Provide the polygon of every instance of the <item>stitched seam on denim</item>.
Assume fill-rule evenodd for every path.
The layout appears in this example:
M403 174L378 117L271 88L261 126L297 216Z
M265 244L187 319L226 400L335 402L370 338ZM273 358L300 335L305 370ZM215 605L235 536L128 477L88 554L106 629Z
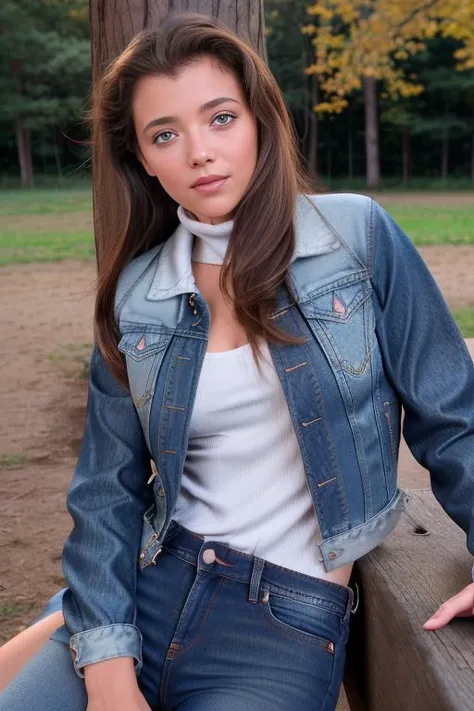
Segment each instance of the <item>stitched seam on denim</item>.
M250 585L250 575L244 574L240 575L235 573L230 572L224 569L218 569L217 565L211 570L202 572L209 574L216 575L229 581L245 585ZM305 596L310 599L314 599L311 595L302 592L271 581L266 577L264 568L261 584L272 592L272 588L286 592L290 595L297 596ZM346 590L346 586L341 586L334 582L316 578L300 573L295 573L314 583L316 579L318 584L326 585L330 589L333 585ZM342 614L338 611L330 610L325 606L324 609L332 612L337 615L344 614L346 603L341 602ZM287 573L293 571L274 564L270 564L275 568L277 568ZM324 599L316 598L320 601L324 603ZM290 600L289 596L281 595L281 597L286 597ZM334 604L329 601L328 604ZM319 608L323 606L318 604Z
M387 401L383 403L385 417L387 421L389 433L390 450L393 457L397 456L396 455L396 447L394 435L392 419L391 414L390 407L392 403Z
M167 348L168 344L171 339L171 336L169 340L166 344L149 346L143 351L140 352L140 356L137 356L134 349L136 347L123 346L123 344L121 348L118 348L120 352L125 354L129 356L133 361L139 363L146 360L154 355L163 351Z
M383 435L385 427L385 423L381 422L378 411L380 400L380 394L377 377L374 380L374 365L372 359L370 366L370 371L371 381L373 385L371 389L371 395L373 414L378 434L379 448L379 455L380 457L384 475L385 487L387 502L389 498L388 473L385 461L386 458L384 454Z
M290 598L290 595L285 595L275 591L270 584L268 590L273 597L275 597L304 605L310 608L314 608L315 607L319 609L332 614L342 620L346 613L347 605L338 606L334 603L330 601L327 601L321 598L311 599L304 599L295 591ZM262 586L262 590L266 588L266 586Z
M287 573L289 572L296 575L300 578L307 580L313 584L318 584L333 590L339 594L342 588L344 591L347 587L335 582L321 578L317 578L297 571L293 571L273 563L271 563L272 568L276 568ZM311 594L302 592L296 588L288 587L287 585L276 582L276 583L268 578L264 571L262 578L263 581L283 591L287 591L291 593L307 595L311 598ZM267 568L269 572L271 571Z
M363 376L366 370L368 362L370 361L371 353L370 348L365 355L360 368L358 369L354 368L351 363L341 357L334 338L327 326L325 319L316 319L322 321L319 326L331 346L336 363L340 370L348 372L355 376Z
M184 550L178 550L170 548L163 544L163 550L164 550L175 557L196 567L197 567L197 557L191 553L187 554Z
M149 399L152 390L155 383L164 358L164 352L160 362L158 362L158 357L156 357L160 354L156 352L153 364L151 366L148 374L147 379L145 390L143 397L147 397Z
M313 300L314 297L323 296L339 288L365 281L370 275L367 269L365 268L361 271L354 272L349 275L336 280L323 287L318 287L307 294L303 300L299 300L298 304L302 306Z
M346 531L342 532L342 534L338 534L330 539L327 539L323 542L327 543L334 538L338 538L342 535L352 534L357 531L362 529L371 521L381 515L388 513L390 508L393 512L394 506L394 502L397 497L399 498L399 494L396 491L389 503L382 509L376 513L368 519L362 523Z
M175 330L173 327L162 325L158 325L146 322L138 321L132 321L124 318L121 322L121 328L120 330L122 337L133 333L145 335L148 334L166 336L172 337Z
M332 641L304 631L299 630L279 620L272 614L270 606L268 603L263 603L259 606L264 620L270 628L276 630L282 634L298 641L318 647L327 654L331 654L327 650L327 645L330 643L334 644L334 648L336 647L336 643Z
M341 474L337 457L335 444L326 425L327 418L322 392L322 388L312 365L310 370L313 374L314 382L317 387L316 391L317 407L323 421L320 427L323 431L322 437L327 447L331 469L331 474L335 474L338 478L338 482L335 493L338 506L342 516L343 524L349 520L349 515L346 495L343 486L339 483L341 480ZM311 471L310 467L311 459L308 452L303 438L298 437L297 431L297 438L299 442L305 468L305 472ZM330 530L324 515L323 507L317 508L315 503L315 508L320 524L322 534ZM315 337L311 330L306 318L301 310L298 311L305 327L309 332L314 341ZM309 363L311 363L311 350L309 345L305 343L302 347L306 352L306 357ZM291 406L296 413L297 409L296 404L292 399ZM297 319L297 315L295 312L292 316L295 322Z
M200 640L208 619L213 608L215 603L216 598L223 584L223 580L219 580L212 595L211 595L205 615L199 627L198 633L193 639L187 646L182 648L180 647L178 652L175 657L176 659L182 656L197 644L198 641Z
M346 611L346 608L342 611L338 609L333 609L332 605L323 600L310 602L294 596L290 597L276 593L270 589L269 591L272 597L303 605L310 609L316 608L325 612L333 615L342 621Z
M174 383L175 372L178 366L174 354L179 347L177 341L174 341L171 345L171 349L169 353L170 363L166 375L166 379L164 387L158 423L158 429L159 451L162 452L166 449L165 437L167 436L169 429L170 410L166 406L170 396L170 393Z
M330 678L325 696L321 707L321 711L325 711L326 704L333 687L335 673L336 667L336 657L338 650L339 645L335 646L333 657L333 661Z
M363 293L353 298L352 301L348 307L344 317L334 315L334 312L324 309L318 309L317 304L315 305L311 316L308 315L307 318L316 318L322 321L339 324L344 324L349 323L353 316L365 303L371 297L372 289L366 285L366 288ZM364 280L364 284L366 284L366 280ZM335 293L335 289L331 290ZM342 302L342 297L339 298Z
M185 601L182 607L177 624L175 628L171 642L166 655L161 684L160 687L160 700L163 707L167 708L166 697L171 669L171 662L174 661L179 655L179 643L174 641L179 638L178 636L178 631L182 623L186 616L190 600L194 593L194 589L198 582L198 577L196 576L189 590ZM178 647L178 653L174 654L172 658L167 657L171 648L173 644ZM220 586L216 586L217 589Z
M167 694L170 671L171 664L174 658L169 658L166 656L164 665L160 687L160 703L163 708L167 708L166 698Z
M197 340L207 340L207 338L206 334L202 334L198 331L193 332L186 329L183 329L177 328L174 335L177 336L182 336L191 338Z
M368 265L369 275L372 280L373 274L373 239L375 216L375 212L377 208L374 200L372 199L370 204L370 208L368 230L367 240L368 242Z

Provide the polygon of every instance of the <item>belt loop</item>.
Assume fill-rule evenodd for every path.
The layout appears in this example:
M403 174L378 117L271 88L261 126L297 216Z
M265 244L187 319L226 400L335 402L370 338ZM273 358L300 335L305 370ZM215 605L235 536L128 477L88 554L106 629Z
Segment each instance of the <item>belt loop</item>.
M265 563L264 559L253 557L253 565L249 589L249 596L248 598L249 602L256 603L258 602L260 585L263 571Z
M355 584L356 594L356 603L351 608L351 614L355 614L359 606L360 600L360 592L358 584L355 581L354 586Z
M346 623L350 616L352 611L354 600L354 591L351 586L347 586L348 598L347 598L345 614L344 615L343 622Z

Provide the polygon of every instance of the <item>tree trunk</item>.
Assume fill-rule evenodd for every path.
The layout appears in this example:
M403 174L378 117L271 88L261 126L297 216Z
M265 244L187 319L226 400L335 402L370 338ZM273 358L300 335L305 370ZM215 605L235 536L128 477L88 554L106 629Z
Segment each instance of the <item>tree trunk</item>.
M185 12L197 12L215 17L223 22L258 51L266 61L266 53L264 29L263 0L90 0L92 71L93 82L97 81L106 67L125 47L138 32L146 28L158 27L161 21L169 14L181 14ZM104 156L100 158L93 151L92 160L93 182L94 225L96 243L97 261L102 257L97 248L103 225L107 224L107 234L118 233L123 225L124 213L121 187L118 183L111 166Z
M443 139L442 144L441 167L441 175L443 182L447 182L448 178L449 170L449 135L446 130Z
M60 185L63 185L63 175L62 168L61 164L60 151L58 143L57 132L55 131L53 135L53 145L55 161L58 179Z
M328 134L327 143L327 169L326 173L328 185L331 186L332 176L332 135L331 124L330 121L327 130Z
M30 133L29 129L25 128L21 119L17 119L15 123L16 139L22 187L32 187L34 182L33 175L32 157L31 148Z
M317 178L319 170L318 161L318 117L313 107L318 103L319 97L319 90L317 78L314 74L310 77L311 85L310 102L311 102L309 115L310 129L310 138L308 158L308 166L310 174L313 178Z
M409 128L405 127L403 131L402 140L403 169L403 183L406 188L411 178L412 170L412 162L411 139Z
M365 124L366 165L366 174L367 188L370 190L381 190L381 182L380 159L378 116L378 104L377 85L374 77L364 77Z
M33 184L33 170L30 135L30 131L24 127L22 117L18 116L15 122L15 129L17 150L21 179L21 183L23 187L31 187ZM20 98L22 94L21 69L21 62L14 58L11 62L11 72L15 82L16 88L16 95Z
M474 134L473 132L472 138L471 157L471 180L474 185Z
M353 143L353 122L352 111L350 111L348 119L348 174L349 180L353 180L354 176Z

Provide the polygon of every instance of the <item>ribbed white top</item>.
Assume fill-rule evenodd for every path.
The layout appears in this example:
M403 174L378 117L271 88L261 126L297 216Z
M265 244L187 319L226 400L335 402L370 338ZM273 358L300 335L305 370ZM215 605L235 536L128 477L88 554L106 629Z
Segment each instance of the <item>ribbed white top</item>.
M316 577L328 577L318 557L319 528L307 484L300 450L280 381L273 365L267 345L262 344L262 376L257 370L250 345L224 352L210 352L205 356L190 426L189 441L180 494L173 517L185 527L209 539L223 542L238 550L261 557L276 564Z

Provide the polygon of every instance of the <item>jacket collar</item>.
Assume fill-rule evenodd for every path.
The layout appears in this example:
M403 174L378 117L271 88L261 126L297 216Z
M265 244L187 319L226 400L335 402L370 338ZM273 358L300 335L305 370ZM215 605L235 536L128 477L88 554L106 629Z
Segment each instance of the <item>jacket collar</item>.
M147 295L148 300L156 301L171 298L179 294L196 292L197 290L191 266L191 259L194 237L181 223L172 235L165 243L159 255L157 265L150 288ZM340 243L336 235L318 209L317 204L317 196L309 196L301 194L297 196L294 220L295 228L295 249L291 262L301 258L312 257L330 252L339 248Z

